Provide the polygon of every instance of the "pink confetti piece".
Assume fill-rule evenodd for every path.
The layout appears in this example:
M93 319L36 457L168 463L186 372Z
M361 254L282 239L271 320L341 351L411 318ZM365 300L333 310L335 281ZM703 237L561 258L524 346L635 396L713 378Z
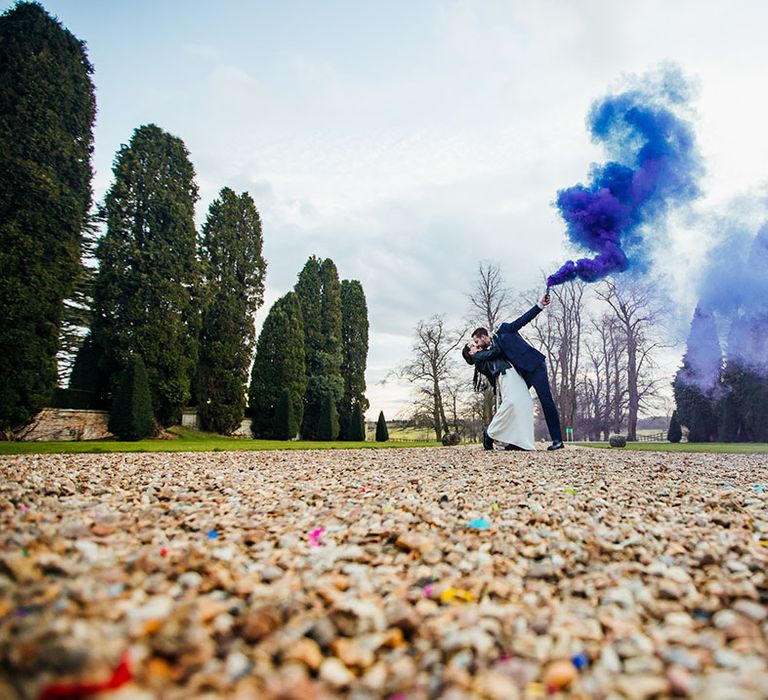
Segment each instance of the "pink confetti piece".
M319 540L322 535L325 531L323 526L312 531L309 536L310 541L310 545L314 547L318 547L322 545L322 544Z

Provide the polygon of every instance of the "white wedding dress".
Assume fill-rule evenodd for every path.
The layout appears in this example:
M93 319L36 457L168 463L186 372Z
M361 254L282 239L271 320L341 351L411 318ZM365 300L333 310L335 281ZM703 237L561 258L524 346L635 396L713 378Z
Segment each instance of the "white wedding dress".
M534 435L533 401L526 383L515 368L511 366L502 374L498 378L498 388L500 392L501 404L487 429L487 434L494 440L516 446L524 450L535 450Z

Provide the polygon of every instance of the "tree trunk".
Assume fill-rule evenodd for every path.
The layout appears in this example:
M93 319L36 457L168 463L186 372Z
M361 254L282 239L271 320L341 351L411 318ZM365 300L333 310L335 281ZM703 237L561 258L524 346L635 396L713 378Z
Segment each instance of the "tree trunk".
M637 361L637 348L634 336L628 330L627 357L627 375L628 397L627 432L627 439L630 441L636 441L636 436L639 407L638 382Z

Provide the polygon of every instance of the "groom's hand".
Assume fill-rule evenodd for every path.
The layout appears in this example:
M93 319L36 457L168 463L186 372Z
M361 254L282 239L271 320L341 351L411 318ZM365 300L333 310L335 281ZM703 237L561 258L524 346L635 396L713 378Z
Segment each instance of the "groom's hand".
M538 304L542 309L548 306L551 302L551 300L549 296L545 295L539 300Z

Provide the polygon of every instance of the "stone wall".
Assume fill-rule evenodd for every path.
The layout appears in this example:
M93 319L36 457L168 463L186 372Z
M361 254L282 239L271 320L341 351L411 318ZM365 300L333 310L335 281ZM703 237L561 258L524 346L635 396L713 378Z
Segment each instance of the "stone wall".
M105 411L74 409L46 408L37 415L32 423L17 434L16 439L23 441L62 441L97 440L114 437L108 430L109 412ZM182 426L198 429L199 423L196 409L185 408L182 414ZM240 427L232 434L236 437L251 438L251 418L245 418Z
M108 429L109 412L105 411L74 409L46 408L37 415L32 423L17 434L17 439L24 441L40 441L57 440L61 441L84 440L97 440L112 437Z

